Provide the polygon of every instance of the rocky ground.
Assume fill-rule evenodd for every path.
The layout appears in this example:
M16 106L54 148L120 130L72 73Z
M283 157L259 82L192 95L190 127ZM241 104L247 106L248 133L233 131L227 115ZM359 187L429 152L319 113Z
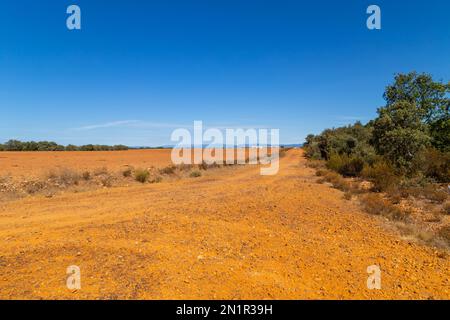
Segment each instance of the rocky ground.
M343 192L317 182L314 169L308 168L300 150L290 150L281 161L280 173L274 176L261 176L256 166L222 168L193 179L182 179L153 184L123 186L77 193L69 192L48 197L41 195L0 203L0 299L277 299L450 299L450 260L446 252L403 239L383 220L362 211L356 200L344 200ZM81 271L81 290L69 290L66 286L67 266L78 265ZM381 290L367 289L367 267L377 264L381 271Z

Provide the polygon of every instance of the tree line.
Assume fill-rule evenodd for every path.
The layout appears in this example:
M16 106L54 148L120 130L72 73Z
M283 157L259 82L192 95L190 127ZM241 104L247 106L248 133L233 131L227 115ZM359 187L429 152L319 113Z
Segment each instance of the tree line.
M104 145L90 144L79 146L74 145L70 144L66 146L61 145L51 141L38 141L40 142L30 141L24 142L17 140L10 140L0 145L0 151L109 151L128 150L129 148L124 145L116 145L112 146Z
M305 146L306 155L313 159L321 159L326 160L328 168L336 171L345 176L362 176L369 178L389 181L388 177L393 176L401 183L416 181L421 182L425 181L446 183L450 183L450 116L449 112L450 104L450 82L435 81L430 74L412 72L405 74L397 74L393 83L387 86L384 93L385 105L377 110L378 116L364 125L359 122L348 126L324 130L320 135L307 135Z

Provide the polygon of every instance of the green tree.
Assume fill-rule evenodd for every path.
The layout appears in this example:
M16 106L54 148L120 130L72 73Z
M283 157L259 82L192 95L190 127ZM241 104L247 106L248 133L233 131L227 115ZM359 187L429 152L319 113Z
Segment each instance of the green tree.
M450 100L447 95L450 93L450 83L445 84L441 82L434 81L431 75L423 73L422 75L415 72L411 72L406 74L396 74L394 83L386 87L384 95L387 105L391 105L397 102L407 101L416 106L419 110L423 121L429 123L441 118L449 114Z
M21 141L15 140L8 140L4 145L6 151L22 151L23 149L23 145Z
M450 152L450 116L447 115L430 123L430 132L432 139L432 143L434 147L444 152Z
M78 151L79 148L77 146L70 144L65 147L65 151Z
M412 162L418 152L422 151L430 142L431 138L428 133L427 127L422 121L422 113L420 109L415 106L415 104L409 101L399 101L378 110L379 117L373 122L374 129L372 142L377 152L388 159L398 168L409 173L412 167Z

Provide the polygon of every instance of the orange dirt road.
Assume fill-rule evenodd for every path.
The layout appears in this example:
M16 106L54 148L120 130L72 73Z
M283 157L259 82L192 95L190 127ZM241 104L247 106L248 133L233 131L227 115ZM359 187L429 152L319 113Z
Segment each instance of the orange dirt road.
M274 176L260 176L258 168L253 166L226 168L209 171L202 177L139 186L114 188L82 193L66 193L52 198L32 197L0 205L0 299L283 299L450 299L450 272L448 255L433 249L404 241L383 225L384 221L361 212L357 204L343 199L342 192L315 182L314 170L307 168L300 150L291 150L281 161L280 173ZM76 292L66 289L66 268L76 264L81 270L81 289ZM381 269L381 290L368 290L366 285L369 265L378 265Z

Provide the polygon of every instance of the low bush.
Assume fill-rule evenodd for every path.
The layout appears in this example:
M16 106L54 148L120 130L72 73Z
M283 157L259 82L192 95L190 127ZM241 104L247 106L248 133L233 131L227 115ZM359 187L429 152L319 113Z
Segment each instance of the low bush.
M438 203L442 203L446 201L448 197L448 193L440 189L436 185L428 184L423 189L423 194L425 198L434 202Z
M365 210L369 213L375 215L380 215L385 217L391 220L395 220L397 221L402 220L406 220L410 214L408 212L404 211L397 207L393 205L388 201L382 198L380 195L371 193L362 198L362 203Z
M112 187L114 181L114 177L111 175L103 175L100 180L100 181L102 185L103 186L108 188Z
M46 184L44 182L40 181L28 181L25 185L24 187L25 191L29 194L35 194L46 188Z
M82 176L83 180L87 181L91 179L91 175L89 171L84 171L82 174Z
M162 174L168 175L173 174L175 173L176 167L177 166L171 165L160 169L159 168L159 173Z
M450 202L448 202L443 205L443 210L444 214L449 215L450 215Z
M337 172L347 177L354 177L359 176L364 167L364 162L362 159L355 157L350 157L346 155L332 154L326 164L327 168Z
M131 177L132 175L132 168L130 167L128 168L127 168L124 170L122 172L123 177Z
M205 171L209 169L215 168L219 168L220 166L220 164L215 163L217 162L209 163L205 162L207 161L202 161L202 164L198 165L198 169L201 170L205 170ZM235 164L237 164L237 160L235 160Z
M316 176L320 177L325 175L326 174L326 170L320 169L318 170L317 170L315 174L316 174Z
M144 183L148 181L150 174L150 172L146 169L137 169L134 174L135 180L139 182Z
M337 173L331 171L323 172L324 176L324 180L330 183L336 188L342 191L347 192L352 191L353 187L351 183Z
M79 173L71 169L67 168L62 168L62 169L50 171L48 175L48 179L58 184L63 184L67 186L70 185L77 185L81 179L81 177Z
M414 164L415 171L422 171L425 176L432 179L437 182L442 183L450 183L450 152L442 152L436 149L432 148L428 148L416 156Z
M94 171L94 175L97 176L104 175L108 174L108 169L105 167L99 167L101 168L96 168Z
M446 226L442 228L441 228L438 233L439 237L440 237L448 244L446 245L450 245L450 226Z
M152 183L158 183L162 182L163 178L162 177L158 175L158 176L153 177L149 182Z
M202 175L200 171L193 171L190 173L190 177L194 178L199 177Z
M411 196L415 198L422 199L426 199L436 203L442 203L446 201L448 197L448 194L438 186L434 184L426 184L423 186L420 185L404 187L401 190L404 197Z
M344 196L343 196L345 200L351 200L352 198L352 193L350 192L345 192Z
M178 169L181 171L189 171L191 170L193 166L190 164L180 163L182 164L178 165Z
M399 185L401 179L396 173L393 167L384 161L376 161L372 166L366 165L362 171L361 175L373 183L373 191L379 192L388 190L388 189Z
M306 166L310 168L316 169L320 169L325 168L325 161L321 160L315 160L311 159L307 161Z

